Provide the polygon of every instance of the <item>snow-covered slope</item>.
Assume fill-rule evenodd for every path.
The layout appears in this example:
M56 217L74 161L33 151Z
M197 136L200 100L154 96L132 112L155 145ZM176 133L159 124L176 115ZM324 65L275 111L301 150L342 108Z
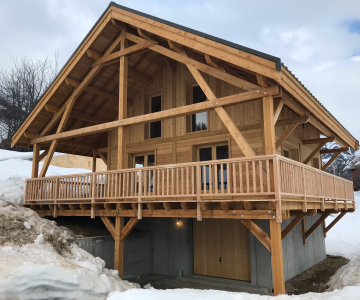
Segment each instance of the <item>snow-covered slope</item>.
M30 176L31 168L31 161L18 158L1 159L2 150L0 156L0 287L0 299L105 299L110 291L123 291L139 286L119 279L117 271L105 269L105 263L102 259L94 257L71 242L74 237L72 233L65 229L57 226L55 222L44 219L31 210L18 206L23 200L25 179ZM78 169L69 169L50 166L47 174L52 175L70 174L88 172L88 170Z

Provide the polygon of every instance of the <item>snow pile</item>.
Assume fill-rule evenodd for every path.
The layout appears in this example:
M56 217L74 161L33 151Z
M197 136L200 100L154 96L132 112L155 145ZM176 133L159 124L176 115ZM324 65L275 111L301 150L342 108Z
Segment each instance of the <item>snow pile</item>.
M33 156L33 152L22 152L12 151L0 149L0 161L1 161L13 158L17 158L25 160L32 160ZM65 155L62 153L55 152L53 156L56 156ZM43 152L42 150L41 153Z
M25 179L31 177L32 161L22 159L18 158L13 158L2 160L2 155L9 156L8 152L15 152L2 150L0 153L0 200L3 200L11 202L15 204L23 204L23 199L25 187ZM47 176L55 176L62 175L75 174L88 172L90 171L85 169L65 168L58 167L50 166L47 172ZM41 161L39 164L39 170L41 170L43 164Z
M327 254L343 256L351 260L358 258L360 255L360 234L354 233L360 226L360 193L355 191L355 201L357 209L352 213L347 213L327 234L326 242L326 246ZM327 225L338 215L331 215L325 220Z
M139 286L120 279L117 271L105 269L105 263L102 259L94 257L71 242L74 237L73 233L63 228L57 226L55 222L44 219L29 209L15 205L23 202L25 179L30 177L31 167L31 161L21 159L22 153L16 158L9 158L11 154L16 157L16 152L8 151L0 151L0 285L0 299L106 299L109 292L116 291L125 291ZM47 175L52 176L89 172L83 169L69 169L50 166Z
M31 210L0 200L0 299L106 299L108 293L112 291L124 291L139 286L120 279L117 271L105 269L105 263L102 259L94 257L74 244L69 243L69 239L73 238L73 234L64 228L58 227L55 222L44 219Z

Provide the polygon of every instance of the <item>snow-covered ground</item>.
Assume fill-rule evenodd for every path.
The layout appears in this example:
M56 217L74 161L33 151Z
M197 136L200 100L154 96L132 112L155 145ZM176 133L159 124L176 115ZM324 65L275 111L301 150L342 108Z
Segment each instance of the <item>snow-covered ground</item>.
M356 233L360 225L360 210L348 214L335 226L329 231L326 243L328 254L341 255L351 259L350 263L339 270L329 282L329 292L320 294L310 293L298 296L292 296L282 295L277 297L263 296L245 293L234 293L221 291L184 289L171 290L141 289L136 285L120 279L115 271L106 269L104 261L93 256L71 243L74 234L65 228L58 227L55 222L41 218L31 210L15 205L22 203L24 190L25 179L30 176L31 168L31 162L28 154L19 154L8 151L0 150L0 299L86 299L131 300L139 299L156 300L170 299L175 300L210 300L214 299L239 300L309 300L360 299L360 234ZM89 171L82 169L69 169L49 166L48 176L82 173ZM355 193L357 207L360 207L360 193Z

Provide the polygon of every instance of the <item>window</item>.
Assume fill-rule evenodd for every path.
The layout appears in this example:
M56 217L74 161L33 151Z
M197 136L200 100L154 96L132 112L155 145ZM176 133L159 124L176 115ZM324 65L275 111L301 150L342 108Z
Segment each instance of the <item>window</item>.
M283 151L283 155L284 157L292 159L296 161L300 161L299 157L299 153L298 149L293 149L285 148L284 146Z
M133 164L134 168L138 168L155 166L155 155L152 151L151 153L138 154L134 154L133 157ZM150 192L154 191L153 190L153 171L147 173L150 178L150 186L147 187L147 192L148 192L150 188ZM138 192L139 180L139 172L136 173L137 181L136 192ZM144 186L144 179L143 181L142 180Z
M189 119L189 127L187 131L190 132L194 132L203 130L207 130L207 123L208 113L206 112L202 112L195 114L191 115L191 119ZM193 104L200 103L206 101L207 101L206 95L203 93L202 89L198 86L192 86L191 89L191 95L188 95L191 97L192 101L188 101L191 102L187 104Z
M217 145L202 147L198 148L198 161L207 161L215 159L216 160L224 159L228 159L229 157L228 145L221 144L223 145ZM227 165L225 164L222 165L223 171L221 175L221 163L216 166L217 177L218 179L217 181L218 189L221 189L221 176L223 176L224 188L227 189ZM209 190L210 188L209 171L209 167L206 165L205 170L206 189ZM202 187L203 189L204 183L203 168L201 168L201 173ZM212 178L212 182L214 182L215 178Z
M150 123L150 138L156 138L161 137L161 121L158 121ZM152 113L161 111L161 95L153 97L150 98L150 112Z

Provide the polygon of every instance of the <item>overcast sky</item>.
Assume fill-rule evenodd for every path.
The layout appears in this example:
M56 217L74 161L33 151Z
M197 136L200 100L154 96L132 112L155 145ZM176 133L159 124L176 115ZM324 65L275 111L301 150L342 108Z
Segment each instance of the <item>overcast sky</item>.
M292 1L260 0L242 1L238 0L200 1L140 0L122 1L118 0L117 3L245 46L279 57L282 61L334 116L359 140L360 136L360 97L358 92L360 87L360 1L345 0L339 1L332 0ZM109 4L109 1L71 0L0 0L0 31L1 49L0 68L8 68L10 57L20 57L24 55L31 57L53 57L55 50L59 51L59 65L62 66L70 56Z

